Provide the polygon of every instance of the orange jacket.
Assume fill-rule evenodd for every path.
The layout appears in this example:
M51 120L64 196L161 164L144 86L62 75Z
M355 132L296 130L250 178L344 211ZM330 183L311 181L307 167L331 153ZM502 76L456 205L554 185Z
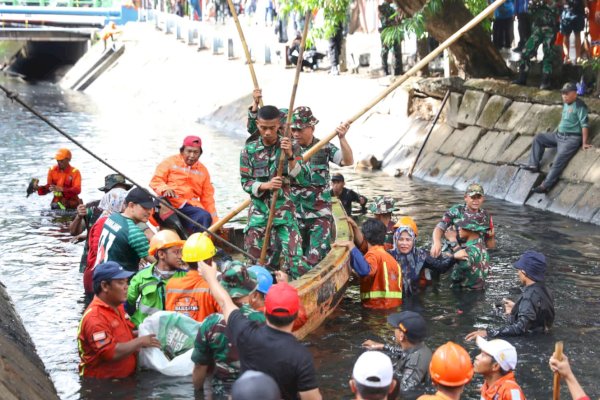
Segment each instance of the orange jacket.
M182 156L178 154L166 159L157 166L155 173L150 183L150 187L158 194L162 196L166 190L171 189L176 193L177 197L168 199L172 205L179 208L186 204L202 208L210 213L213 219L213 224L217 219L214 197L214 189L210 180L210 176L206 167L198 161L191 167L187 166Z
M209 314L220 312L220 308L210 292L208 283L202 277L197 270L189 270L185 276L171 278L168 282L166 288L166 293L165 310L178 312L188 316L201 323Z
M402 304L402 271L400 266L396 260L385 250L384 246L373 246L364 256L370 267L369 275L365 276L360 279L360 286L361 298L363 306L370 308L385 309L395 308Z
M511 371L499 379L490 386L488 387L487 383L484 383L481 389L481 400L525 400L525 397L520 387L515 380L514 373Z
M80 201L78 196L81 192L81 176L79 170L69 165L64 171L59 169L58 165L55 165L48 170L47 182L45 186L38 186L38 195L45 195L50 193L49 188L50 184L64 188L62 192L53 192L54 195L52 203L60 203L67 208L76 208Z

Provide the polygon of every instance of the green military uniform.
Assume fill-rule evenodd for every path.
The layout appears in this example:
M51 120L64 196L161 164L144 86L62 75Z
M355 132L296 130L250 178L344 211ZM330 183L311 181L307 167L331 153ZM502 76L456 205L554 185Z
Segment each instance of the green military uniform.
M485 285L485 280L489 272L489 255L481 238L474 239L476 240L467 241L464 247L468 255L468 259L461 261L455 265L451 275L452 287L474 289L483 289Z
M251 195L251 203L248 213L248 223L245 229L244 248L254 257L259 258L265 234L271 200L271 191L259 191L260 185L269 181L277 175L277 167L281 151L279 138L273 146L266 146L261 137L255 141L247 143L241 153L240 160L240 171L242 188ZM301 238L295 214L296 209L291 197L290 178L294 178L301 182L305 179L304 170L298 162L294 169L288 172L288 162L284 166L284 183L278 194L269 247L267 264L273 268L279 268L281 262L283 267L294 280L310 268L302 259Z
M540 44L543 46L544 57L542 63L542 70L543 74L550 75L552 72L552 64L557 55L554 47L555 37L558 26L559 9L555 0L530 0L529 5L529 13L531 17L532 25L532 32L524 47L519 65L520 70L528 70L530 66L530 60L537 54L537 50Z
M212 383L213 395L224 396L230 391L230 387L237 378L240 372L240 364L238 351L229 338L225 318L221 313L215 313L210 315L204 320L195 340L192 361L196 364L214 366ZM257 277L253 272L246 269L240 262L234 261L223 273L221 283L233 299L244 297L256 290L257 284ZM240 312L251 321L258 323L265 323L266 319L263 313L252 309L247 303L240 306Z
M194 350L192 356L192 361L197 364L206 365L214 365L212 384L213 394L218 395L226 395L234 381L238 378L240 371L240 364L238 351L227 335L227 326L223 315L219 313L215 313L210 315L203 321L195 341ZM240 312L247 318L258 323L265 323L265 317L263 313L252 309L247 303L240 307Z
M389 51L393 49L394 63L394 75L402 75L402 63L401 44L398 40L394 40L393 43L389 44L384 43L383 36L381 36L381 60L383 69L386 75L389 75L388 58ZM395 17L397 10L389 2L385 2L378 6L379 16L381 26L379 30L381 32L386 28L399 25Z
M172 275L165 279L155 269L155 263L141 270L132 277L128 289L127 301L128 311L135 307L135 311L131 316L131 320L137 327L149 316L156 312L165 310L165 288L168 281L171 277L181 277L185 275L187 271L179 270L175 271Z
M329 163L332 162L338 165L342 164L342 153L335 145L328 143L307 161L301 163L306 179L301 182L297 180L292 180L292 198L296 207L296 214L302 239L302 245L304 257L307 263L312 266L316 265L324 258L331 248L332 218L331 203L332 199L330 187ZM303 129L307 127L316 125L318 121L313 115L309 107L297 107L292 118L292 129ZM312 142L306 147L300 147L303 154L320 141L314 137Z
M480 234L476 239L468 240L463 247L467 254L468 258L459 262L454 268L451 275L452 282L452 287L464 288L478 290L484 289L485 285L485 280L489 272L489 256L484 242L480 235L489 228L489 222L486 215L482 213L477 213L456 222L456 226L460 229Z

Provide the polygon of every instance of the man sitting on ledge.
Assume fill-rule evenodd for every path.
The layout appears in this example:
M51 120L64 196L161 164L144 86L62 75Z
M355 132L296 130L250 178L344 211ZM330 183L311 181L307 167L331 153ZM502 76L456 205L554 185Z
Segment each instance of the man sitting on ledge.
M547 193L556 183L560 175L570 160L580 148L585 151L593 146L588 143L589 132L588 121L588 110L586 104L581 100L577 98L577 86L573 83L566 83L561 90L563 102L564 102L561 120L556 131L547 133L539 133L535 136L527 164L520 164L519 166L532 172L538 172L541 159L546 148L557 148L557 153L548 174L543 182L538 186L532 189L532 193Z

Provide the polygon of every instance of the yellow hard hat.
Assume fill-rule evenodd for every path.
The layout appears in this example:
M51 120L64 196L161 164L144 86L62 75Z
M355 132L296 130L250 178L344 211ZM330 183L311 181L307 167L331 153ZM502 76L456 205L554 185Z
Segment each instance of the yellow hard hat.
M158 250L162 249L166 249L170 247L178 246L180 247L184 245L185 241L180 239L180 238L176 232L172 230L161 230L152 237L150 244L149 254L155 254Z
M187 240L183 246L182 253L182 260L185 262L197 262L206 260L216 255L216 249L212 241L208 235L204 233L193 233Z

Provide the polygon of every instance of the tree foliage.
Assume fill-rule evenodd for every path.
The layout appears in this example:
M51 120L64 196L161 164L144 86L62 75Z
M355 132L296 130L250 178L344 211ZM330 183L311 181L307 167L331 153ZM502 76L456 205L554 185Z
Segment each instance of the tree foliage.
M318 10L322 10L324 19L322 26L318 26L311 30L310 36L314 38L329 38L334 34L337 27L346 23L348 19L348 13L350 0L280 0L278 12L282 12L285 16L295 12L301 15L305 15L308 10L312 10L314 16Z
M413 34L417 39L421 39L425 37L427 33L425 23L428 16L436 14L441 10L443 1L457 1L455 0L429 0L420 10L414 13L412 17L403 17L400 25L387 27L382 32L383 42L390 45L395 41L401 41L407 34ZM473 15L477 15L488 6L487 0L464 0L467 8ZM482 24L486 32L491 31L491 25L489 20L485 20ZM398 2L403 0L394 0ZM396 17L395 14L392 18Z

